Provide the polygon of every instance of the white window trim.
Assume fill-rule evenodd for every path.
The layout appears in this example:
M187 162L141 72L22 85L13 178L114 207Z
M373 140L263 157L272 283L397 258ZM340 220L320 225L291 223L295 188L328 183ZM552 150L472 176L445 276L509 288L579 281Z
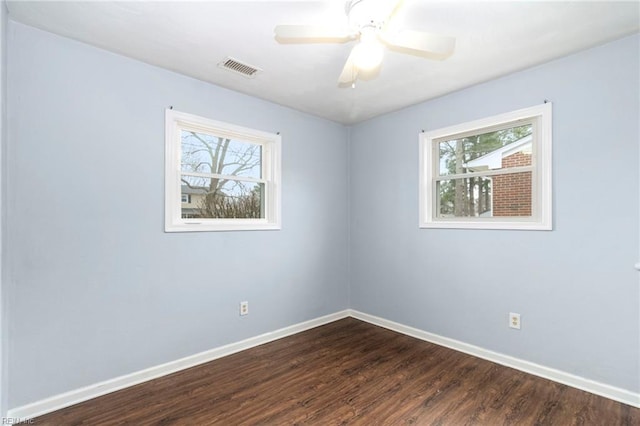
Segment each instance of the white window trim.
M501 229L530 230L552 230L552 104L548 102L544 104L423 133L419 137L419 228ZM433 146L435 140L500 125L519 120L531 120L536 120L535 142L533 146L536 165L533 172L532 217L524 219L518 217L466 218L437 218L434 210L435 182L433 178L436 168Z
M269 133L173 110L167 108L165 115L165 232L233 231L240 230L274 230L281 229L281 135ZM265 181L265 218L257 219L186 219L181 218L181 186L180 182L181 170L181 132L184 128L199 130L221 136L229 137L263 145L263 176ZM253 180L248 177L242 180Z

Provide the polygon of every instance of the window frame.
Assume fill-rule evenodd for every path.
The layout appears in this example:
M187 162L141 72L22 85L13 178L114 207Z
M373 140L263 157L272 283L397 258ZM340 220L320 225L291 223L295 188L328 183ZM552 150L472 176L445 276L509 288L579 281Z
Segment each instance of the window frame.
M552 104L546 101L544 104L421 133L419 137L419 228L486 229L541 230L552 230ZM485 133L509 124L526 124L533 122L532 145L533 162L532 179L532 217L471 217L449 218L437 217L436 210L438 193L436 189L439 156L435 153L438 143L445 139L455 139L465 135ZM518 173L513 171L500 173Z
M165 115L165 232L196 232L219 231L260 230L277 230L281 228L281 138L279 134L270 133L219 121L167 108ZM264 184L264 218L182 218L181 177L183 173L181 169L181 130L195 131L261 145L262 153L261 179L242 178L237 180L258 181Z

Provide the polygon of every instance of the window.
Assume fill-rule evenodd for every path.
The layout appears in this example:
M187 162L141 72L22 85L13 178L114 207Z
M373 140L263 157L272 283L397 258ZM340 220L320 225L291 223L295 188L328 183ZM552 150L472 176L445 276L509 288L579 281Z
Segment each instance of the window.
M550 102L542 105L425 133L420 134L420 227L429 228L516 229L552 230L551 164L552 130L551 118L552 110Z
M280 229L280 136L204 118L168 109L166 115L165 229L169 232Z

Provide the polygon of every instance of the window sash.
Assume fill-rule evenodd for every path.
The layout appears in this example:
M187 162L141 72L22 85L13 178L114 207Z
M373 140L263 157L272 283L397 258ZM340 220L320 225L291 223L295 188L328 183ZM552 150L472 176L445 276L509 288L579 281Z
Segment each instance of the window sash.
M471 136L476 136L517 127L520 127L529 124L535 127L537 121L537 117L526 117L500 123L483 127L473 128L469 130L458 132L444 134L432 139L432 143L437 144L451 140L460 139Z
M426 132L419 133L419 219L418 224L420 228L493 229L552 230L552 103L544 104ZM466 217L439 217L437 208L439 200L437 190L437 183L445 180L495 176L523 172L532 172L531 187L532 210L530 216ZM438 143L520 126L532 124L532 165L467 173L457 173L449 175L440 175L440 163Z
M176 122L177 129L183 131L187 131L205 134L210 136L217 137L226 138L242 142L265 146L270 143L260 136L255 136L240 130L236 130L217 128L212 132L212 126L202 124L198 124L178 119ZM232 126L237 128L240 126Z
M225 231L240 230L276 230L281 228L281 203L280 199L281 183L280 165L281 161L281 138L279 134L269 133L240 126L216 121L190 114L167 109L165 116L165 232ZM181 181L183 176L217 179L258 184L263 184L263 206L264 218L182 218ZM238 142L260 145L262 150L260 178L222 174L183 171L181 161L182 131L192 131L216 137L230 138Z
M442 137L431 139L432 159L433 160L432 167L434 178L442 176L458 176L458 174L446 175L441 173L440 166L440 159L439 148L441 143L464 138L471 136L477 136L527 125L531 125L532 146L531 161L531 167L536 167L538 136L538 127L539 117L530 117L525 119L518 119L510 122L493 125L482 128L474 129L464 132L450 134ZM472 173L486 173L484 172L473 172L463 174L471 178ZM517 168L507 168L513 170Z
M216 174L193 172L184 172L180 171L180 176L189 176L215 179L226 180L241 181L245 182L258 183L268 184L269 180L265 179L260 179L248 177L233 175Z
M437 182L438 181L458 179L472 178L477 177L487 177L506 174L511 174L532 171L535 175L536 166L520 166L518 167L508 168L492 170L488 171L477 172L473 172L461 174L441 175L435 176L434 175L432 179Z

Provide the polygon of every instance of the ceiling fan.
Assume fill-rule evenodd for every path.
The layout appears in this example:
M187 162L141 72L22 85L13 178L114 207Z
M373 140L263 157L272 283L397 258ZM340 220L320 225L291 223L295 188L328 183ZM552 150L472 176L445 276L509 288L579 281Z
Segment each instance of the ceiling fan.
M366 79L374 78L378 73L384 56L384 47L399 52L439 60L445 59L452 54L455 46L455 38L406 29L395 30L390 24L402 5L403 0L348 0L344 6L348 21L347 25L339 26L307 25L277 25L274 30L276 40L281 43L343 43L353 41L358 42L352 50L338 79L339 87L355 86L357 78Z

